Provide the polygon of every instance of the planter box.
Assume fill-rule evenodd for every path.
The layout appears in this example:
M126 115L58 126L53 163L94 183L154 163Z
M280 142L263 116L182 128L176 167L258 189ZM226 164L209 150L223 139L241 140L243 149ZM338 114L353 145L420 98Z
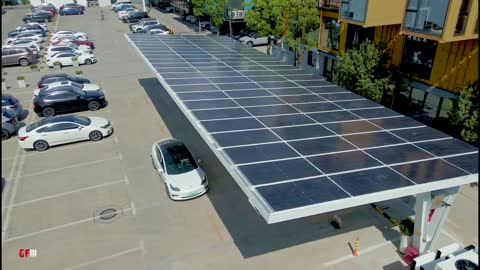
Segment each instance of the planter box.
M78 61L73 61L72 64L73 62L73 67L79 67L79 65Z
M2 82L2 91L8 90L7 89L7 87L6 82Z
M59 65L55 65L53 66L55 70L60 70L61 68L61 66Z
M17 80L18 86L20 88L26 88L26 84L25 80Z
M407 247L412 245L413 243L413 236L409 236L401 235L400 243L399 248L399 252L402 254L404 254Z

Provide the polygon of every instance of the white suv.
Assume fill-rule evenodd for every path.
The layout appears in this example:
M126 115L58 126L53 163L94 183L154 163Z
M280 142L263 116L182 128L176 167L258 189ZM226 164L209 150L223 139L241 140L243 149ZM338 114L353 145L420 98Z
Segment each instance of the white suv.
M255 45L267 45L268 43L268 38L267 36L263 37L259 37L258 34L259 33L254 32L250 34L250 35L242 37L238 40L240 41L244 44L245 44L251 47Z
M160 25L160 22L155 20L151 20L153 21L144 21L137 25L134 25L132 28L132 32L134 32L134 33L142 30L149 26L154 25Z

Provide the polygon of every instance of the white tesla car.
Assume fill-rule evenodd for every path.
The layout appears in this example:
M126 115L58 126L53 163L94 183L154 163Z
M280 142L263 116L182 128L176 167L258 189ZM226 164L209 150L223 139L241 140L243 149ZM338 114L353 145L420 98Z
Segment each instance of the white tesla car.
M170 138L172 139L161 140L157 142L152 146L151 155L154 168L157 170L166 187L168 195L172 200L186 200L200 196L208 191L208 182L207 177L203 170L198 166L197 162L183 143L176 139Z
M92 48L91 50L90 46L84 45L77 45L74 43L69 43L67 42L63 44L50 45L47 49L47 50L51 48L58 47L68 47L72 49L77 50L88 53L92 53Z
M41 90L42 91L50 91L56 88L62 88L68 87L66 88L73 87L79 89L77 90L88 91L101 91L101 89L99 85L95 84L83 84L75 82L69 81L62 81L60 82L54 82L49 84L45 84L42 88L38 88L34 90L33 95L34 93L34 98L37 97Z
M65 115L63 116L56 116L45 118L25 127L20 128L18 132L18 139L20 147L27 149L34 149L38 151L45 151L51 146L85 140L98 141L109 135L114 131L110 123L107 119L99 117L84 117L73 115Z
M34 33L23 33L23 34L16 35L18 36L8 38L6 42L7 44L14 41L24 39L30 39L34 40L38 43L40 43L44 41L44 39L40 34Z
M59 47L50 47L45 51L44 52L44 56L46 60L47 61L51 59L54 55L61 53L65 53L72 52L79 55L88 54L88 53L77 49L71 48L67 46L63 46Z
M67 52L63 53L58 53L52 56L47 62L47 66L52 67L54 66L54 62L59 61L61 66L72 66L73 64L72 58L76 57L79 64L88 64L86 65L92 64L97 62L97 61L94 55L85 53L81 54L76 54L72 52Z
M69 31L56 31L52 36L53 39L55 39L59 37L67 37L72 36L76 38L82 40L79 38L84 38L86 41L88 38L87 34L83 32Z
M169 35L171 34L167 31L165 31L161 29L152 29L148 31L144 34L153 35Z

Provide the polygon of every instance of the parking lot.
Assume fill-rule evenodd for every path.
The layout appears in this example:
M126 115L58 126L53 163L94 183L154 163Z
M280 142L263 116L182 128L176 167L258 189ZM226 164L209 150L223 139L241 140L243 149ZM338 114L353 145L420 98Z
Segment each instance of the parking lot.
M397 250L399 235L391 223L367 205L334 213L342 217L344 227L336 231L329 223L332 214L322 215L269 225L254 210L243 193L193 128L125 37L129 26L120 22L110 10L104 9L105 21L100 20L100 8L87 8L84 16L57 17L56 30L73 30L87 32L90 40L95 43L96 64L75 68L66 66L60 71L74 75L74 70L83 70L82 76L103 87L109 106L94 112L87 111L74 114L85 116L101 116L110 120L115 130L113 134L98 142L85 142L53 147L45 152L25 151L18 147L16 136L2 143L2 176L7 180L2 199L2 266L6 269L195 269L345 269L406 269ZM202 159L202 165L209 178L211 190L205 196L184 202L174 202L167 198L164 186L151 164L149 153L153 142L173 136L184 141L196 158ZM461 191L437 245L442 246L456 240L466 243L478 245L478 188L466 186ZM27 67L8 67L4 76L10 88L6 91L19 99L25 110L22 122L28 124L40 119L32 110L32 93L40 76L59 72L48 68L33 72ZM27 10L8 10L2 17L2 33L22 24L21 17ZM390 207L390 214L400 219L412 214L401 200L381 203L383 207ZM23 248L37 249L36 258L19 258L18 251ZM361 240L360 257L352 257L350 247L358 236ZM29 86L25 89L18 89L15 79L17 75L24 75ZM162 20L162 13L154 13Z

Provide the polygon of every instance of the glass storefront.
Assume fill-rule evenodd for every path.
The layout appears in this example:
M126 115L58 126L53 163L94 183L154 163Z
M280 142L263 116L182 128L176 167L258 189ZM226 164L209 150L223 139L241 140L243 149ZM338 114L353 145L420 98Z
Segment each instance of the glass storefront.
M446 15L447 10L449 5L449 0L408 0L407 10L406 10L404 22L404 29L415 32L427 34L437 36L441 36L444 26Z

